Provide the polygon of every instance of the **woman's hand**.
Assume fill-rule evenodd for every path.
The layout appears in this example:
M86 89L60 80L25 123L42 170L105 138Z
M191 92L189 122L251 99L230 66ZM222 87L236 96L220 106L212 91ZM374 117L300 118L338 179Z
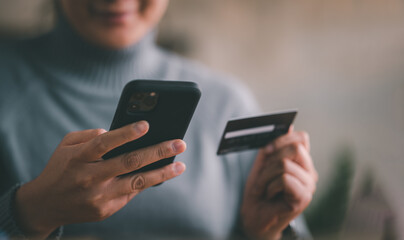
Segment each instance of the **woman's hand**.
M294 132L291 128L288 134L280 137L260 150L247 181L243 199L242 209L241 209L243 225L246 234L256 239L279 239L283 231L291 221L301 213L309 204L315 191L318 176L309 153L309 143L308 134L304 132Z
M156 161L176 155L185 151L186 145L182 140L172 140L106 160L101 158L104 154L121 145L139 138L147 133L149 126L145 120L108 132L102 129L87 130L69 133L64 138L53 154L47 165L39 177L24 185L17 191L15 204L18 223L27 236L35 238L44 238L61 225L84 222L100 221L109 217L127 204L130 200L144 189L178 176L185 170L185 165L179 161L159 169L135 174L122 175L131 172Z

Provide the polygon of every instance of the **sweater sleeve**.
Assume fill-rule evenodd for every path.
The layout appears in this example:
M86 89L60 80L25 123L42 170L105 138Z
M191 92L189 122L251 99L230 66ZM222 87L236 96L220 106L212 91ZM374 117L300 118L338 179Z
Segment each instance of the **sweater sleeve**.
M20 184L17 184L0 197L0 230L5 234L8 236L13 237L24 239L25 238L23 234L16 224L13 213L13 202L15 195L16 192L20 186Z
M18 226L15 220L14 211L14 201L16 192L19 188L21 184L17 184L14 186L4 194L0 196L0 234L4 234L8 237L19 239L28 239L21 230ZM63 232L63 227L60 227L51 234L47 239L60 239Z

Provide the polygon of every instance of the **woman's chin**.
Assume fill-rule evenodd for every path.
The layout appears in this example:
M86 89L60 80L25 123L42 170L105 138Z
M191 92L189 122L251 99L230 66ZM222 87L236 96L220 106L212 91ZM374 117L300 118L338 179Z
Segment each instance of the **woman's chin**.
M98 31L98 33L89 33L91 34L82 33L84 38L91 43L103 48L110 49L122 49L133 45L140 41L147 33L148 28L137 27L136 30L126 31L128 30L110 30Z

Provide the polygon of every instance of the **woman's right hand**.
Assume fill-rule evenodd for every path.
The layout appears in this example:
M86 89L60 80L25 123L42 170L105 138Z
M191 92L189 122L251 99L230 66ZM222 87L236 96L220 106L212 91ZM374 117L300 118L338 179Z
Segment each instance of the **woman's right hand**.
M17 222L27 236L34 238L46 238L49 234L62 225L74 223L100 221L109 217L123 207L135 196L144 189L168 180L182 174L186 166L180 162L176 162L159 169L135 174L122 175L131 172L156 161L176 155L185 151L186 145L182 140L167 141L153 146L141 149L106 160L101 158L104 154L121 145L139 138L148 132L149 126L146 121L141 121L109 132L102 129L96 129L74 132L67 134L56 149L44 170L37 178L21 187L16 194L15 207L17 215Z

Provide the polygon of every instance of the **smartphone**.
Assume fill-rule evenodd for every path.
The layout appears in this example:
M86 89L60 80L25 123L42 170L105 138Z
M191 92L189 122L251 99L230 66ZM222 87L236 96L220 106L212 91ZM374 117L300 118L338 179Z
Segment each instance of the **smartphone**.
M145 135L138 139L123 145L112 150L104 155L102 159L107 159L129 152L169 140L178 139L183 139L192 117L200 98L201 94L197 84L193 82L177 81L141 80L134 80L126 84L121 95L110 129L113 130L138 121L144 120L149 123L149 130ZM143 167L134 172L147 171L160 168L173 162L175 157L170 157Z

